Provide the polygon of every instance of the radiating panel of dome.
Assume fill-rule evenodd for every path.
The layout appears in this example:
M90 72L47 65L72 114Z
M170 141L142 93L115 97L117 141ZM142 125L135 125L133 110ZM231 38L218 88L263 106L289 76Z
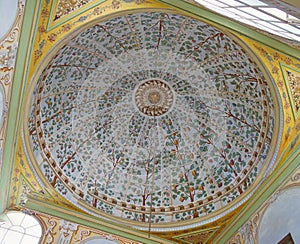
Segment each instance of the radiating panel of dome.
M244 199L259 182L271 161L272 138L275 121L275 109L268 82L261 70L248 52L230 36L210 25L188 17L173 13L144 12L128 14L97 23L83 30L64 43L63 47L55 54L45 69L41 71L32 90L32 98L25 133L29 138L30 152L34 157L33 162L45 185L52 186L65 198L86 211L105 218L112 216L122 221L138 226L150 221L156 224L169 224L212 216Z

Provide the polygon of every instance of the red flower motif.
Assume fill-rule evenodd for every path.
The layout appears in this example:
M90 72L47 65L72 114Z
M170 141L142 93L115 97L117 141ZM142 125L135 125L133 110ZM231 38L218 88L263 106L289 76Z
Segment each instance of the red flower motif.
M96 15L100 15L102 12L102 10L98 7L94 9L93 13Z
M40 50L36 50L34 53L35 60L39 59L41 57L42 53L42 51Z
M281 80L279 80L278 83L278 87L283 87L284 85L283 81Z
M62 28L64 32L66 32L70 30L71 29L71 25L69 24L65 24L67 25L63 25Z
M56 40L57 36L55 33L51 33L48 37L48 40L52 42L54 42Z
M43 26L39 26L38 29L38 31L42 33L46 31L45 27Z
M120 1L118 1L114 0L112 3L112 5L114 9L118 9L120 6Z
M273 66L272 71L272 73L277 74L278 74L279 68L275 66Z
M49 13L47 9L43 9L41 13L41 16L46 17L50 14Z

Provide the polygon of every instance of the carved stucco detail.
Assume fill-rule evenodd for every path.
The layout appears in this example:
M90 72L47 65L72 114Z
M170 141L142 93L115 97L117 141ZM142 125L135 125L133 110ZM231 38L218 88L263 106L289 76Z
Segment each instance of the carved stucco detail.
M54 229L57 225L57 222L53 219L49 218L51 219L48 219L46 223L47 223L47 227L45 233L45 243L48 244L53 243L54 241L54 236L56 233L54 230Z
M258 223L260 216L261 215L257 214L256 215L246 222L233 237L229 240L228 244L255 244L257 243Z
M295 171L288 179L285 183L280 189L279 191L281 192L282 191L294 186L298 186L299 188L300 184L300 165Z
M127 244L140 244L140 243L115 235L98 230L89 228L78 224L55 217L41 213L37 212L32 212L40 221L43 226L43 235L40 241L40 243L52 244L56 244L83 243L87 240L92 238L93 239L99 239L97 238L115 241L118 243Z
M75 224L64 220L60 220L59 231L60 231L58 243L61 244L66 244L71 243L71 240L74 233L78 228L78 224Z

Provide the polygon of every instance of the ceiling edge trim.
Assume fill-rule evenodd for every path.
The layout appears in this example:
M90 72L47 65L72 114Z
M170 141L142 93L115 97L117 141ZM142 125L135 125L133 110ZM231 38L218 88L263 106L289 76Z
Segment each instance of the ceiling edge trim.
M39 200L34 198L34 196L28 196L28 201L21 207L24 207L35 211L42 212L49 215L67 220L68 221L77 223L81 225L95 229L113 234L146 244L153 244L157 243L166 244L174 243L156 236L151 235L149 239L147 232L142 232L131 228L127 226L126 229L118 224L114 223L109 223L103 219L97 219L97 217L87 215L82 213L82 214L75 211L69 210L56 206L51 205L50 203L46 202L41 203Z
M30 53L32 49L32 42L31 41L33 36L32 34L34 27L34 16L36 15L38 1L32 0L34 1L26 1L23 18L22 27L19 39L19 46L29 47L27 48L18 48L15 67L16 67L13 80L11 95L11 99L9 107L7 127L6 132L5 141L3 149L3 167L1 171L0 184L0 199L5 199L4 201L0 201L0 212L2 212L7 208L9 201L9 184L11 175L11 171L13 167L17 141L16 138L18 131L18 126L20 123L20 118L21 108L20 103L24 94L24 87L23 83L26 81L27 69L29 61ZM32 8L33 2L35 6Z
M163 3L172 7L180 11L188 13L197 17L205 20L222 26L232 31L238 32L238 33L263 44L278 51L289 55L294 58L299 59L300 55L300 51L299 50L274 39L245 26L235 21L219 15L208 10L201 8L190 3L178 0L156 0L159 2Z

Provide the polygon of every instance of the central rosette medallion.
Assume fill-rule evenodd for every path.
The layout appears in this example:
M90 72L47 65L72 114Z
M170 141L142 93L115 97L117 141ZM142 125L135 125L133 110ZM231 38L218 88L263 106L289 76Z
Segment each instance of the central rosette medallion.
M170 111L172 108L174 101L174 94L170 86L166 82L156 79L152 79L141 83L137 86L136 91L134 97L135 103L139 111L143 114L149 116L160 116Z

